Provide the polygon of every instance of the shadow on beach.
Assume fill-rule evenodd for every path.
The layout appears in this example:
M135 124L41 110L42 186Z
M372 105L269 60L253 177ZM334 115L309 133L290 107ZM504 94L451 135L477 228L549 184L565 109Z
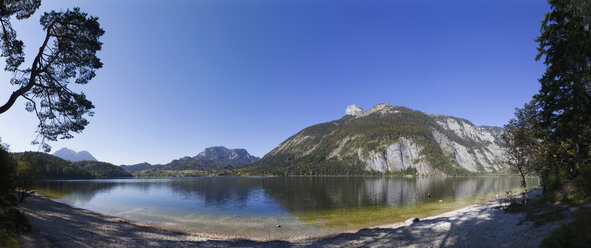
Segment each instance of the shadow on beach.
M19 210L23 211L34 226L34 232L19 234L19 241L23 247L192 247L458 247L537 247L545 236L561 223L551 223L537 227L527 222L518 225L521 214L505 214L503 210L495 207L499 202L491 202L481 205L472 206L422 220L409 225L394 225L364 229L351 233L345 233L323 238L291 242L283 241L217 240L187 232L167 229L155 226L135 223L126 220L76 208L38 196L32 196L18 206Z

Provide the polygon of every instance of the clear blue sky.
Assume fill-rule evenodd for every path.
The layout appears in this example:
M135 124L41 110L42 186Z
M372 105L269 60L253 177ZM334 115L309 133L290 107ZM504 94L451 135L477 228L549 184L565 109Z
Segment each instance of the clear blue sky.
M29 64L43 37L38 20L42 12L79 6L84 11L98 17L105 32L103 49L99 54L104 66L89 85L74 88L83 90L96 106L95 114L84 132L71 139L50 143L55 150L65 146L75 150L87 150L100 160L120 164L144 162L164 163L183 156L194 156L207 147L221 145L230 148L245 148L254 155L263 156L284 140L307 126L340 118L348 105L355 103L365 109L384 101L418 110L466 118L476 124L502 126L513 116L514 108L522 106L537 92L544 65L534 60L540 23L549 6L542 0L422 1L324 0L217 0L185 1L107 0L45 1L35 16L14 24L25 44ZM7 113L0 115L0 137L15 152L39 149L29 143L34 139L37 121L34 115L25 111L24 101L20 100ZM14 89L9 84L10 74L1 72L0 101L4 102Z

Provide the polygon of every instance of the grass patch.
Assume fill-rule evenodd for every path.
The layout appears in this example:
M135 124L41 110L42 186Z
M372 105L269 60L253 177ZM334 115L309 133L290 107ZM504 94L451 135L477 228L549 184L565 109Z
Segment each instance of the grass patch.
M565 203L554 202L551 198L551 196L543 196L543 197L532 199L528 203L524 208L526 214L524 221L534 221L535 226L539 226L544 224L544 223L556 221L560 220L564 218L563 212L573 205L563 202Z
M544 248L563 247L588 247L591 243L591 225L588 224L591 223L591 208L581 208L575 218L571 223L563 225L563 226L552 232L550 236L544 239L540 246L540 247Z
M35 188L35 192L40 195L53 199L58 199L62 198L71 193L71 192L62 191L56 190L40 188L39 186L39 188Z
M18 248L19 246L17 238L15 233L7 230L4 228L0 228L0 247L13 248Z
M349 228L363 228L363 227L387 224L403 221L407 219L415 217L422 218L454 210L470 204L455 202L433 202L416 205L418 206L392 207L374 207L350 208L331 210L324 210L306 211L295 214L301 220L316 225L326 227L351 229Z
M565 217L564 213L570 208L578 206L583 203L579 199L569 198L552 193L547 193L539 197L528 199L528 202L523 206L520 199L511 202L511 204L505 208L505 212L524 212L526 217L520 222L532 221L536 227L549 222L559 221Z
M17 232L28 231L32 230L32 226L26 218L24 214L12 207L0 206L0 247L19 247L18 242L16 235Z

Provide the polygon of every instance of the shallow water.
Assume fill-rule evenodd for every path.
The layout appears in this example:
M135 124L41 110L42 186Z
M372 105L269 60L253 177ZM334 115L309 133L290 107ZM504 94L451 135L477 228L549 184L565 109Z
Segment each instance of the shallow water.
M396 222L411 216L427 216L500 196L504 196L506 190L519 190L519 178L515 177L427 177L412 178L364 177L200 177L196 178L162 179L122 179L49 181L43 182L37 191L61 202L100 213L126 218L136 221L230 237L265 239L287 239L328 234L344 230ZM529 186L538 185L537 178L529 178Z

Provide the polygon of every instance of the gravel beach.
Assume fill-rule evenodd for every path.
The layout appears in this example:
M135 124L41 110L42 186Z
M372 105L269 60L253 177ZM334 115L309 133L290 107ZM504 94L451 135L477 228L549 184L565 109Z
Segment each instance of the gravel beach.
M550 232L572 218L567 217L563 221L549 223L535 228L532 222L519 223L524 214L506 214L498 207L502 204L497 201L467 207L428 218L412 223L397 223L319 238L294 241L260 241L224 239L219 237L209 237L205 235L181 230L173 230L151 225L134 222L73 207L39 196L31 196L17 208L24 212L34 226L34 232L19 234L19 241L22 247L194 247L537 247Z

